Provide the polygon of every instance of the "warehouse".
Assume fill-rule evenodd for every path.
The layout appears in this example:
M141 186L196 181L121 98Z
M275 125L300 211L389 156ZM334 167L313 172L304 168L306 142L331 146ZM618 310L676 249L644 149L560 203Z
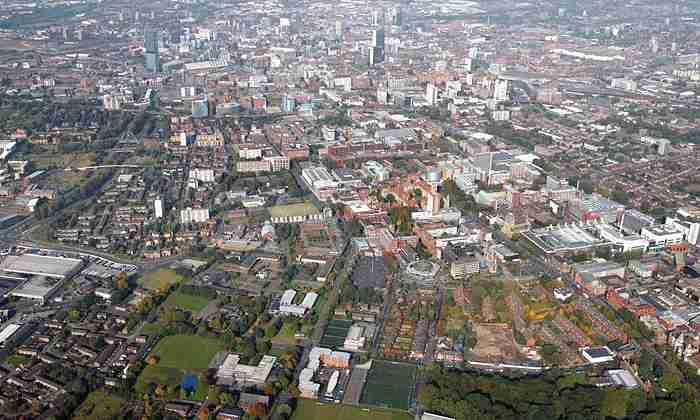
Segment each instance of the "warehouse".
M77 273L82 267L83 261L78 259L55 257L32 254L24 254L17 256L7 256L5 260L0 264L0 270L11 273L40 276L57 279L68 279Z
M13 337L16 332L20 329L21 325L17 324L9 324L1 331L0 332L0 347L4 347L7 342Z
M34 276L28 280L18 288L11 291L10 296L27 299L38 300L41 304L45 303L47 298L61 285L62 281L39 276Z

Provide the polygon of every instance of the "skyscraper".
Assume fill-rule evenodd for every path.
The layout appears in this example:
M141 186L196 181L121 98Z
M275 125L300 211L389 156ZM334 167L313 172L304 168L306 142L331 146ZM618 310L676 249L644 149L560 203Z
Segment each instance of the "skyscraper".
M385 34L383 29L376 29L372 31L371 46L369 50L370 52L370 66L380 63L384 62L385 58Z
M161 199L157 198L154 202L154 209L155 217L158 218L163 218L163 204Z
M437 104L438 100L438 89L434 84L430 83L429 82L426 88L426 100L430 106L434 106Z
M158 73L161 71L161 65L159 51L159 32L155 31L147 30L144 35L145 61L145 67L147 71Z
M380 48L384 49L385 45L385 33L383 29L377 29L372 31L372 46L376 48Z
M393 7L389 10L389 14L392 26L399 26L399 28L402 24L402 13L400 7L396 6L397 7Z
M383 23L383 10L377 9L374 9L370 18L370 25L373 26L381 26Z
M336 38L341 39L343 38L343 24L342 20L336 20L335 25L335 32Z

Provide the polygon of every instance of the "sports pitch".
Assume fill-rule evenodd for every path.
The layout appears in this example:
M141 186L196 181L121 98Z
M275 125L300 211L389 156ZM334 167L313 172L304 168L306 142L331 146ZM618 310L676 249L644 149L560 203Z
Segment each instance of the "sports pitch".
M341 404L326 404L311 400L300 399L291 420L325 420L329 419L340 420L410 420L414 417L407 412L377 408L368 408L358 407Z
M360 403L364 405L372 405L382 407L406 410L410 408L414 395L417 367L412 364L396 362L374 360L362 392Z

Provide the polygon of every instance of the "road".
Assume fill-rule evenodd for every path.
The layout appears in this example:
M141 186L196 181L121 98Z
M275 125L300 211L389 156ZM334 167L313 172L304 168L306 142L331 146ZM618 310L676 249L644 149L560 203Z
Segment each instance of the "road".
M331 310L336 307L342 284L345 276L338 274L331 289L325 306L321 311L318 322L316 324L310 340L305 344L302 356L295 370L295 378L297 381L302 369L307 366L310 350L314 347L319 345L329 321L329 316L332 312ZM345 246L340 256L338 257L339 261L343 261L343 265L342 270L338 270L336 265L336 274L346 269L347 259L351 250L350 241L346 241Z
M387 289L386 296L385 294L384 304L381 318L377 321L379 321L379 328L376 329L375 336L373 337L372 346L370 353L372 357L376 357L379 351L380 339L383 333L384 329L384 323L388 318L390 309L393 302L394 296L394 285L398 280L398 276L399 275L395 274L392 279L391 287Z

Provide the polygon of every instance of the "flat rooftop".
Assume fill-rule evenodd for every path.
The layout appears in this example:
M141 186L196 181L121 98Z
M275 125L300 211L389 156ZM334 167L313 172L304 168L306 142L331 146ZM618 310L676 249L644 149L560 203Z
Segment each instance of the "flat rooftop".
M545 253L552 253L581 250L605 243L606 241L598 239L593 232L593 228L586 226L569 225L569 226L548 227L540 229L535 229L524 233L524 236L533 243Z
M0 264L0 270L11 273L25 274L56 278L62 279L74 273L84 262L78 259L46 256L33 254L24 254L19 256L7 256L4 261Z
M17 297L35 299L45 299L53 290L57 286L58 282L53 281L45 277L41 277L37 276L32 278L18 288L10 292L10 294Z

